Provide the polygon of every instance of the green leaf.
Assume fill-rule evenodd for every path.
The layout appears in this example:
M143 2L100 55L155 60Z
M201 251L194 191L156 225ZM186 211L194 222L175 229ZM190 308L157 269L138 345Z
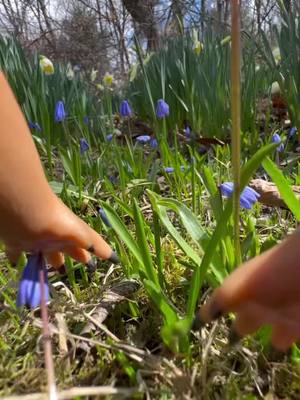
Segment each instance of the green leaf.
M113 229L124 242L129 249L140 264L143 265L143 257L138 246L136 242L113 208L109 205L107 203L103 202L101 204L111 224Z
M283 174L277 166L268 158L263 161L263 166L266 171L276 185L280 193L282 198L297 220L300 221L300 203L292 189Z
M268 154L272 153L278 145L276 143L272 143L264 146L257 151L252 157L243 167L241 173L241 192L243 189L248 183L254 173L259 167L261 164L263 160Z
M170 220L168 216L166 207L160 204L158 196L155 193L148 190L147 192L149 196L152 205L160 219L170 234L184 253L188 255L190 259L194 262L195 265L199 265L201 260L200 258L191 246L186 242L173 225Z
M158 277L156 272L153 266L152 258L149 249L149 245L148 245L145 233L143 217L139 207L138 206L136 199L134 199L133 212L134 210L134 217L136 228L136 235L138 239L139 246L139 250L142 257L146 275L152 282L158 285Z
M168 325L173 325L178 319L177 314L173 307L167 298L161 290L159 286L158 286L152 281L148 280L144 280L143 282L147 291L149 294L152 300L160 311L164 317L167 324Z
M230 198L221 214L214 232L209 242L200 266L200 268L195 269L193 274L187 307L187 315L191 322L192 321L197 303L201 287L203 283L210 264L216 251L218 245L226 232L228 220L232 214L232 198ZM246 164L242 169L241 174L241 191L246 185L251 177L267 155L275 149L276 144L268 144L260 149Z
M210 195L210 203L216 219L217 220L219 219L221 211L223 207L222 202L218 188L213 177L211 169L205 166L204 165L202 172L202 178L207 189Z

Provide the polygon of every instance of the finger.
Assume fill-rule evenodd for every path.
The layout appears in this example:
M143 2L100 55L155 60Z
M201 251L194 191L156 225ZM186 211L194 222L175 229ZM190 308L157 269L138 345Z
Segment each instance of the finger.
M7 256L12 265L17 265L19 259L21 255L21 251L20 250L13 247L7 246L6 247L5 252Z
M299 325L297 329L295 326L291 326L290 324L286 324L282 323L283 324L278 324L274 326L272 333L271 341L274 347L275 347L279 350L284 351L288 350L289 347L300 338L300 332Z
M64 258L63 253L59 252L50 252L52 253L45 254L45 255L47 262L48 263L54 268L57 270L59 270L64 264Z
M79 247L86 249L90 252L94 254L98 257L105 260L110 259L112 262L117 263L119 262L117 257L115 253L109 245L100 235L80 219L81 229L76 238L76 241Z
M274 311L261 305L253 303L247 303L240 308L237 312L237 316L235 321L233 325L233 328L239 336L243 336L251 334L258 330L262 326L265 324L268 324L275 319Z
M68 254L70 256L77 261L85 264L89 263L91 259L91 256L88 251L78 247L68 247L64 249L64 253Z
M276 323L273 324L274 328L272 334L272 342L274 346L283 351L287 350L293 342L300 340L300 323L299 319L300 311L300 305L296 303L292 303L293 304L280 308L277 312L278 317Z
M98 257L105 260L109 259L113 262L118 263L118 258L109 245L102 237L77 216L61 202L61 214L56 214L54 223L55 223L58 234L60 237L59 241L65 245L61 247L65 247L68 242L71 247L84 249L94 254Z
M201 308L198 318L203 323L209 322L214 319L230 311L236 311L243 304L250 302L261 304L270 308L279 308L289 302L296 301L299 296L300 274L298 266L295 260L300 256L299 239L299 232L296 233L277 246L237 268L231 275L227 277L221 287L214 291L212 296L207 303ZM299 250L299 256L294 254ZM289 273L285 272L288 268Z

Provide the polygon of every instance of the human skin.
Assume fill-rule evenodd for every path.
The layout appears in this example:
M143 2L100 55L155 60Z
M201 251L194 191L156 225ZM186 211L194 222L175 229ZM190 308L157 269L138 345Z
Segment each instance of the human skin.
M262 326L267 324L272 326L272 344L280 350L284 351L288 349L292 343L300 339L300 230L296 230L293 234L270 250L240 266L230 276L226 278L222 286L215 290L209 300L200 310L198 317L202 323L207 323L230 312L235 312L236 318L232 330L240 336L253 333Z
M48 183L37 151L26 122L14 96L2 72L0 71L0 208L0 240L5 243L7 255L12 262L16 262L22 251L33 252L41 251L56 269L64 264L64 252L82 263L87 263L91 258L90 252L103 259L116 259L115 255L110 246L92 229L69 209L52 191Z

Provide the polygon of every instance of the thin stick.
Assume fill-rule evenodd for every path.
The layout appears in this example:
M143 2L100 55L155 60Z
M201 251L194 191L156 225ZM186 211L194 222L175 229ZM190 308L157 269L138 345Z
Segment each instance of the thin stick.
M137 387L132 388L105 386L100 386L98 387L74 387L70 389L64 390L58 393L58 399L61 400L74 399L75 397L88 396L92 397L93 396L97 397L102 396L111 396L115 395L119 397L121 396L131 398L133 398L133 395L137 393L142 393L141 388ZM36 393L32 394L24 395L9 396L1 398L1 400L47 400L47 395L43 393Z
M39 277L41 288L41 304L42 326L44 354L46 370L48 383L48 396L49 400L57 400L57 395L55 381L55 377L53 359L51 338L48 320L48 312L46 300L45 289L45 263L43 259L42 266L39 271Z
M240 86L240 66L241 62L240 27L240 0L231 0L231 13L232 23L231 34L232 38L231 57L231 102L232 124L232 157L234 188L233 200L234 204L234 241L236 257L236 263L238 266L241 262L240 239L239 224L240 202L240 150L241 146L240 141L240 119L241 109Z

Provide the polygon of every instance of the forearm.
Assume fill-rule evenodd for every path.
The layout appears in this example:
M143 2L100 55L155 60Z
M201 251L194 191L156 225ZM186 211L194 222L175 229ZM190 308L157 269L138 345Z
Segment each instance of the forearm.
M15 218L19 218L19 224L31 217L35 223L33 215L37 207L47 207L52 204L45 204L45 200L51 203L51 199L55 197L52 193L47 181L36 149L25 120L13 94L2 72L0 72L0 177L0 237L3 230L8 231Z

